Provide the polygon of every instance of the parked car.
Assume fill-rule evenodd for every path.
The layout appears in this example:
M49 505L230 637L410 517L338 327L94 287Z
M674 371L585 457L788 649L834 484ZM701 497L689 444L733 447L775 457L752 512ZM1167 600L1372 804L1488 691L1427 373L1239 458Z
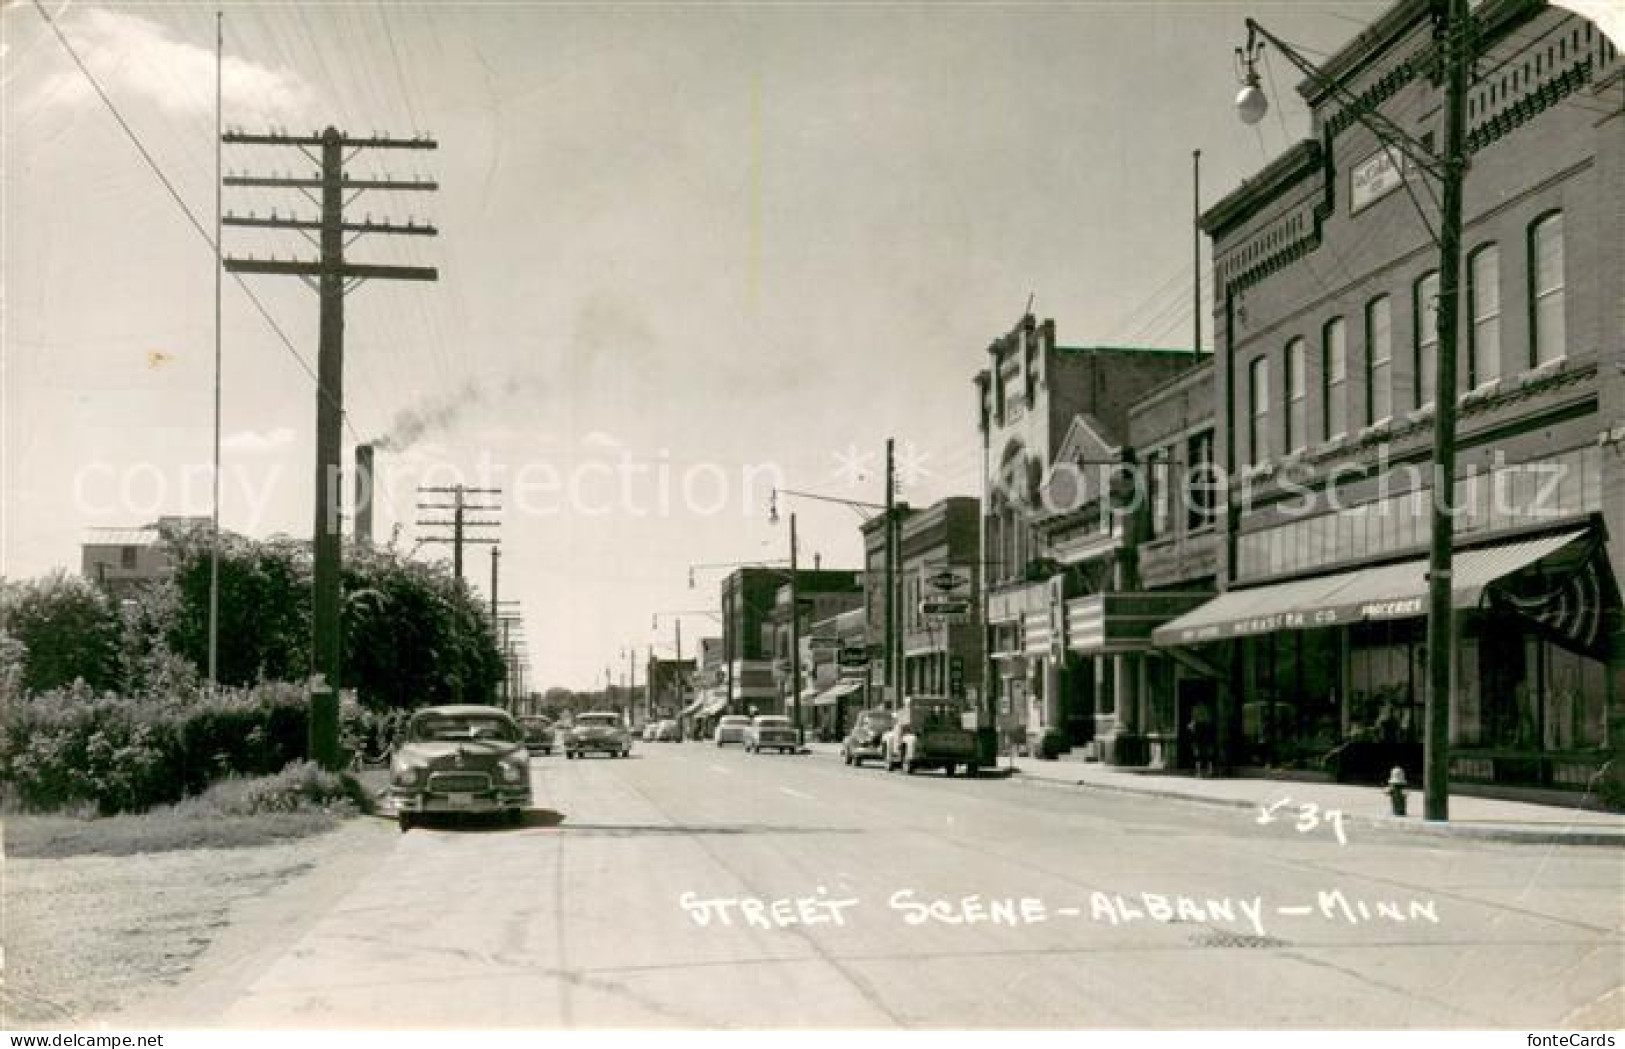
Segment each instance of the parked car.
M860 766L867 759L883 759L885 755L885 735L895 724L895 717L889 710L877 709L860 712L856 717L851 730L843 740L841 746L842 759L847 765Z
M910 697L898 713L896 722L885 736L883 757L887 771L900 769L911 775L920 768L939 767L950 777L962 766L969 775L976 775L979 752L976 734L963 726L964 710L958 703L935 697Z
M752 719L743 731L742 742L746 752L758 753L766 749L772 749L782 754L798 751L801 745L800 733L788 717L780 715L759 715Z
M550 755L552 751L555 731L552 721L544 716L525 716L518 719L524 733L525 746L530 753L535 754Z
M650 721L645 724L642 731L641 737L643 741L650 742L654 741L657 737L658 722Z
M719 747L729 743L743 743L745 729L750 725L751 718L743 715L727 715L720 719L714 733L714 741Z
M631 733L621 715L615 712L590 712L577 715L565 739L565 750L567 758L581 757L590 752L603 753L623 758L629 755L631 748Z
M412 715L391 760L389 794L396 809L400 828L404 833L425 813L504 813L516 824L531 801L529 762L522 728L503 710L488 706L452 705L421 709Z
M677 742L681 740L681 733L677 720L667 719L657 723L655 740L660 741Z

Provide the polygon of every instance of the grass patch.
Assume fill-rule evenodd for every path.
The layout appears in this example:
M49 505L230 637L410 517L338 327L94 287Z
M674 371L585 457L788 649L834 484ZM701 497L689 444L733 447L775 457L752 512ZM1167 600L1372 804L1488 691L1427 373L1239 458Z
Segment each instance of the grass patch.
M16 858L45 858L92 854L119 856L180 850L251 848L321 833L334 828L343 820L371 810L371 801L364 787L350 775L326 772L309 763L297 763L270 777L234 777L216 782L202 794L141 814L93 818L86 813L7 817L5 831L5 855Z

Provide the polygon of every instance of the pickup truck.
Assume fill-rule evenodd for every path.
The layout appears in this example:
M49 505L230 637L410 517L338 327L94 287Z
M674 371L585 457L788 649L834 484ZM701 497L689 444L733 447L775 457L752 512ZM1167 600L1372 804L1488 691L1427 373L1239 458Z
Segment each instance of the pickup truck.
M897 712L896 722L884 737L883 752L885 766L888 771L901 769L910 775L921 768L933 767L942 769L950 777L961 767L970 775L976 774L979 751L975 732L963 726L964 709L952 700L916 697L906 700L903 708Z

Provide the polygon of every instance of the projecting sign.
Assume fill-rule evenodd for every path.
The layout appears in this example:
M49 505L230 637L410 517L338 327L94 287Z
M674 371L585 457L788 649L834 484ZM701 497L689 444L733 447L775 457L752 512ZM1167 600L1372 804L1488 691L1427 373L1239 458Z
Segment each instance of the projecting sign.
M807 639L809 650L814 651L835 651L841 648L840 639L836 637L815 635Z
M969 615L970 603L964 600L942 599L922 601L919 606L921 615L931 617L957 617Z
M932 589L944 595L952 595L958 593L968 593L972 582L970 567L952 566L944 566L936 569L922 569L925 583Z

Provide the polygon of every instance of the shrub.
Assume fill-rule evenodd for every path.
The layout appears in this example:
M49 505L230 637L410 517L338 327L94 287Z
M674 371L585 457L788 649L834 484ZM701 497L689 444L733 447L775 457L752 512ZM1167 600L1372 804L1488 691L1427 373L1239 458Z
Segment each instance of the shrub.
M306 746L307 701L295 685L271 684L203 697L189 704L95 694L83 685L11 701L0 715L0 777L14 801L31 810L52 810L90 801L104 814L140 811L159 803L172 803L227 774L268 775L303 757Z
M1052 728L1044 731L1039 742L1039 756L1046 760L1053 760L1070 749L1070 744L1065 734L1057 729Z
M364 790L352 776L323 770L313 762L299 761L290 764L274 775L248 779L232 778L218 782L210 787L201 799L206 807L211 807L226 815L241 816L314 810L349 812L363 811L367 804Z

